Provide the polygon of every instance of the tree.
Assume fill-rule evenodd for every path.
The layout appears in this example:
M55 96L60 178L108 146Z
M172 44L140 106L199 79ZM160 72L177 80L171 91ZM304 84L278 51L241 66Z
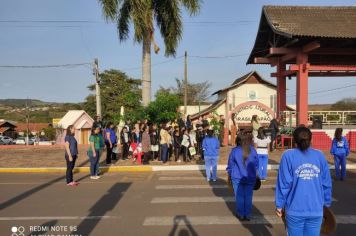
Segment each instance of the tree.
M200 9L200 0L99 0L106 20L117 23L117 27L120 41L128 40L129 35L130 23L133 23L134 29L134 41L142 44L143 49L142 64L142 97L144 106L148 106L151 99L151 44L153 43L155 51L157 54L159 49L154 40L155 22L158 27L163 38L165 46L165 56L175 56L178 43L181 40L183 28L181 12L181 7L185 8L191 16L197 14Z
M337 110L341 111L348 110L356 110L356 98L346 98L337 102L331 106L331 110Z
M140 117L143 113L143 109L141 105L141 97L140 80L130 78L124 73L118 70L110 69L112 70L107 70L100 74L100 78L101 98L103 111L102 116L103 116L103 120L112 121L117 123L121 117L120 116L120 111L122 105L125 109L125 118L129 118L134 120L142 118ZM96 105L95 95L89 95L86 99L84 104L84 108L90 115L95 116L96 112ZM90 91L95 91L95 84L88 86Z
M156 97L155 101L151 102L147 108L145 110L148 119L153 122L156 123L164 122L172 120L176 118L178 113L177 110L180 104L179 97L175 94L170 93L170 92L159 91L156 93Z
M197 83L189 83L188 81L187 88L188 92L187 97L187 101L188 105L196 105L200 103L204 103L209 97L210 95L209 88L211 87L211 83L207 81L203 81L205 82ZM168 88L160 87L158 91L165 92L170 92L178 95L180 102L181 105L184 104L184 81L176 78L176 87L172 87Z

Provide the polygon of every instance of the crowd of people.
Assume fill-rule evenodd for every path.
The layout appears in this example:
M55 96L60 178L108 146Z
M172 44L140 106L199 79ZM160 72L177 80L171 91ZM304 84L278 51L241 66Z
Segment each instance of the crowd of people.
M128 119L118 135L113 124L109 121L104 129L99 116L94 123L89 140L90 144L87 153L90 163L90 179L99 179L99 160L105 146L106 148L106 164L111 165L112 161L118 159L117 153L121 153L121 159L125 160L130 158L133 162L147 164L151 161L160 161L164 164L169 161L182 162L189 162L197 158L205 161L207 181L217 181L217 166L222 134L212 130L206 117L202 117L194 124L189 116L176 120L153 125L147 120L133 124ZM293 137L297 148L285 151L282 155L277 176L275 195L276 212L277 216L285 218L288 235L319 235L323 217L323 211L331 206L332 192L331 174L326 158L322 152L311 147L312 133L307 127L301 126L294 130ZM236 217L242 221L250 221L252 207L253 191L258 181L265 181L267 177L267 168L269 151L273 149L278 130L278 120L273 118L267 130L259 124L257 116L253 116L251 122L252 132L241 132L236 134L236 147L231 149L226 170L236 198ZM350 152L347 139L342 136L343 128L336 128L330 151L334 158L336 179L342 181L346 178L346 159ZM68 186L76 186L79 184L73 181L73 170L78 153L77 142L74 137L74 127L69 125L65 139L65 158L67 165L66 181ZM220 117L220 123L223 124L223 117Z

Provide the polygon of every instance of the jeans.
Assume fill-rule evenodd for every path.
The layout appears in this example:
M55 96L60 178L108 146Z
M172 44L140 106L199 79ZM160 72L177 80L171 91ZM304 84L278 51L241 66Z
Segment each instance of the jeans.
M217 167L218 157L216 156L205 156L205 160L206 174L208 180L212 179L215 180L217 179Z
M241 217L245 217L249 218L251 216L252 206L253 190L255 183L241 183L240 180L234 180L233 178L232 182L235 196L236 206L236 214Z
M66 163L67 165L66 176L66 180L67 184L73 182L73 171L77 157L76 155L71 157L74 158L72 159L74 160L70 162L69 160L69 156L65 154Z
M266 179L267 177L267 171L268 159L268 155L264 154L258 154L259 165L258 172L261 179Z
M100 171L99 167L100 163L100 159L102 152L102 150L97 150L97 153L99 153L98 156L96 166L96 175L99 175L99 171Z
M106 143L107 153L106 160L106 164L111 164L112 159L113 160L116 160L116 153L114 153L112 152L114 147L114 146L113 144L111 148L110 149L110 144L108 143Z
M166 163L168 159L168 144L161 144L161 159L163 163Z
M94 151L96 151L96 155L94 158L93 153L94 152L90 152L88 151L87 153L89 158L90 164L90 175L92 176L96 176L97 172L97 165L99 160L100 150L98 149L96 150Z
M319 236L320 234L320 230L322 222L322 216L313 217L303 216L291 216L287 214L286 216L286 220L288 236Z
M346 155L334 155L334 156L335 174L337 179L344 179L346 175ZM341 177L340 174L340 168L341 170Z

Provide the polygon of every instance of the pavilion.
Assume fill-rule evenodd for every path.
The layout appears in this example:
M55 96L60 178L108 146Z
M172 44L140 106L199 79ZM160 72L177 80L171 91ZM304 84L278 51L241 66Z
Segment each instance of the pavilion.
M254 45L246 64L266 64L276 67L276 71L270 75L277 78L277 116L281 117L282 112L287 110L286 101L286 78L296 77L296 84L297 96L296 100L297 122L298 125L308 125L308 77L329 77L356 76L356 7L323 7L319 6L315 7L297 6L263 6L259 27Z

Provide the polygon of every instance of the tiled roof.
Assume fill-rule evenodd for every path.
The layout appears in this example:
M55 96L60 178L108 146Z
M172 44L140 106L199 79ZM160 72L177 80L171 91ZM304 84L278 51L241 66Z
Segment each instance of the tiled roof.
M302 6L264 6L263 10L268 22L274 31L277 33L291 37L296 36L324 37L331 38L356 38L356 7L346 6L348 7Z
M47 123L29 123L29 130L32 132L36 132L34 131L38 132L42 131L44 129L49 127L49 124ZM27 123L17 123L16 131L19 132L21 132L27 130Z

